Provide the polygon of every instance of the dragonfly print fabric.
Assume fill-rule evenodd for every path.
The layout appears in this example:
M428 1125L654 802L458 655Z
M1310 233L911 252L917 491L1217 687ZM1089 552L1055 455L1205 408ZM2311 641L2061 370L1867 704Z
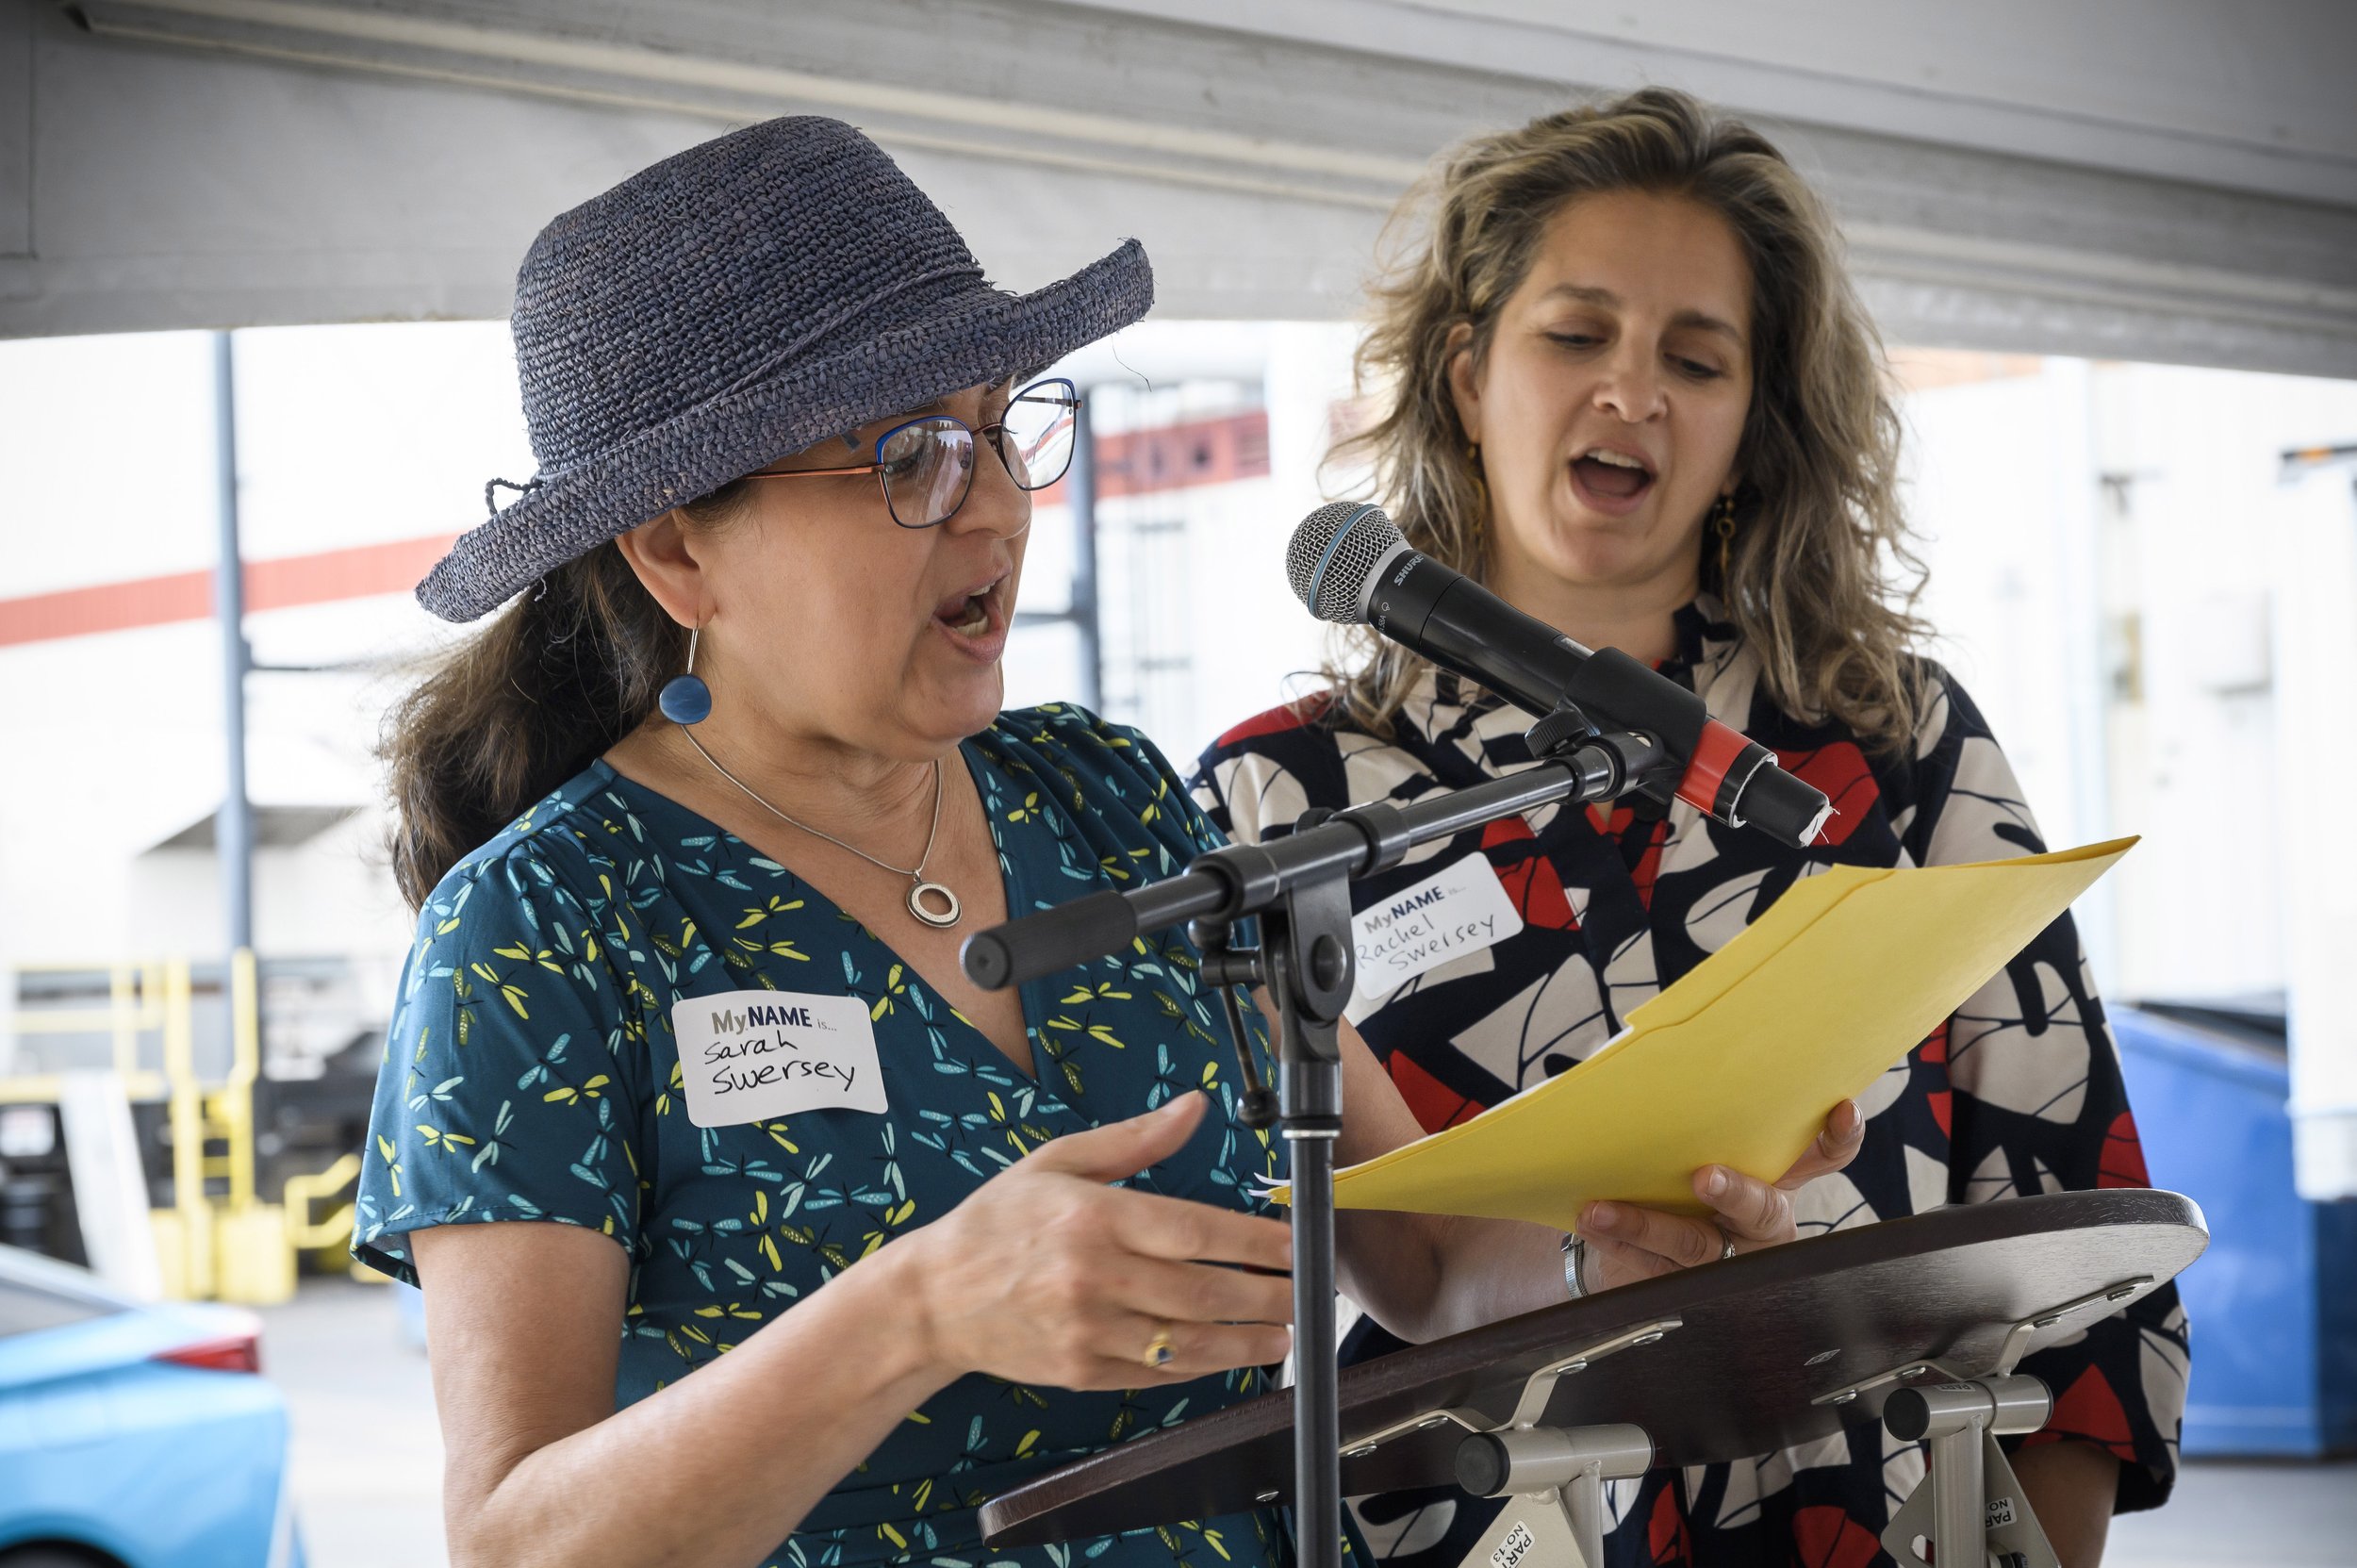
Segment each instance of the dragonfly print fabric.
M1142 939L1113 958L1026 986L1022 1002L1039 1079L1029 1078L884 945L784 867L600 762L569 782L447 875L422 911L379 1082L357 1209L356 1255L377 1268L414 1282L407 1235L424 1226L522 1220L578 1226L612 1237L631 1260L617 1406L646 1397L714 1361L869 1252L939 1217L995 1174L1054 1136L1140 1114L1188 1090L1206 1089L1215 1104L1190 1144L1131 1184L1234 1210L1262 1211L1258 1180L1281 1174L1270 1139L1233 1121L1234 1054L1217 999L1198 983L1198 956L1179 932ZM1283 1519L1268 1509L1051 1547L984 1553L976 1529L979 1503L1057 1465L1262 1391L1264 1377L1252 1369L1171 1387L1088 1395L968 1375L910 1415L770 1560L801 1567L881 1563L1250 1566L1291 1560ZM1139 734L1068 706L1011 712L961 749L990 818L1012 914L1168 875L1219 841L1162 757ZM836 1107L740 1125L699 1128L688 1119L670 1014L679 999L753 989L858 999L873 1025L889 1110L881 1114ZM1267 1042L1247 1012L1264 1069Z
M1928 710L1904 755L1871 755L1841 726L1799 723L1763 698L1756 660L1704 600L1678 615L1679 651L1662 671L1704 696L1712 717L1757 738L1837 807L1823 842L1806 852L1712 823L1689 807L1553 807L1419 848L1404 865L1353 890L1362 911L1474 853L1486 857L1523 920L1519 933L1354 1003L1354 1019L1427 1131L1449 1126L1583 1059L1616 1034L1627 1014L1729 941L1798 878L1838 863L1894 867L1999 859L2045 850L2006 759L1964 691L1930 664ZM1803 1236L1953 1204L2059 1190L2149 1184L2116 1058L2071 919L2065 916L1861 1098L1867 1139L1854 1165L1796 1196ZM1445 672L1426 675L1387 741L1351 726L1323 696L1260 715L1227 733L1201 757L1193 787L1216 824L1239 841L1280 835L1304 809L1412 799L1527 767L1530 717ZM1866 1426L1808 1448L1612 1484L1611 1564L1878 1564L1880 1530L1923 1473L1921 1452ZM2173 1286L2023 1364L2055 1391L2056 1414L2036 1442L2088 1441L2121 1460L2120 1507L2155 1507L2172 1484L2186 1372L2186 1329ZM1454 1568L1495 1509L1439 1488L1360 1504L1367 1545L1394 1568ZM1344 1345L1351 1360L1398 1347L1363 1320Z

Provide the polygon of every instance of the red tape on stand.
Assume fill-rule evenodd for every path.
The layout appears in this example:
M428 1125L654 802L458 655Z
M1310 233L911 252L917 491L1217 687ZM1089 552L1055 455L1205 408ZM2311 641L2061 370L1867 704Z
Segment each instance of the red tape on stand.
M1720 817L1719 796L1728 773L1746 750L1754 744L1744 734L1716 721L1706 721L1691 761L1676 790L1677 797L1708 816Z

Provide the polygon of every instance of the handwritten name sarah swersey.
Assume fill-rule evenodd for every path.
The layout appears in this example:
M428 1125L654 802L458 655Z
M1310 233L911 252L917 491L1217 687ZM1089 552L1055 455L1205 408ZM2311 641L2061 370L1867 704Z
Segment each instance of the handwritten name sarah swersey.
M748 1033L750 1029L778 1030L792 1028L832 1032L830 1026L814 1018L807 1008L751 1004L741 1011L730 1010L711 1015L715 1039L703 1047L703 1063L713 1067L712 1085L717 1096L798 1080L834 1080L848 1096L858 1077L856 1067L834 1060L805 1055L801 1045L781 1033Z

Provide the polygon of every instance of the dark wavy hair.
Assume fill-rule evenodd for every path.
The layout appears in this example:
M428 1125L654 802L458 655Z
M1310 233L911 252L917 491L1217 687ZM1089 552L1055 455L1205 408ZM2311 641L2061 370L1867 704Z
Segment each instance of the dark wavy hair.
M379 746L396 817L387 845L397 885L414 911L453 866L654 714L661 685L684 666L689 635L645 589L618 546L603 544L551 572L442 658L388 712ZM681 509L690 527L723 527L740 516L750 482L739 480Z

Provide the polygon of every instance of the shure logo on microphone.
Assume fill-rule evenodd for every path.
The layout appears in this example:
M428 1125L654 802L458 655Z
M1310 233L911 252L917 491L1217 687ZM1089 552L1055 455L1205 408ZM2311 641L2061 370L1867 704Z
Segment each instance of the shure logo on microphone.
M1400 586L1419 563L1419 557L1413 554L1409 554L1404 557L1402 563L1396 570L1392 580L1394 586Z

